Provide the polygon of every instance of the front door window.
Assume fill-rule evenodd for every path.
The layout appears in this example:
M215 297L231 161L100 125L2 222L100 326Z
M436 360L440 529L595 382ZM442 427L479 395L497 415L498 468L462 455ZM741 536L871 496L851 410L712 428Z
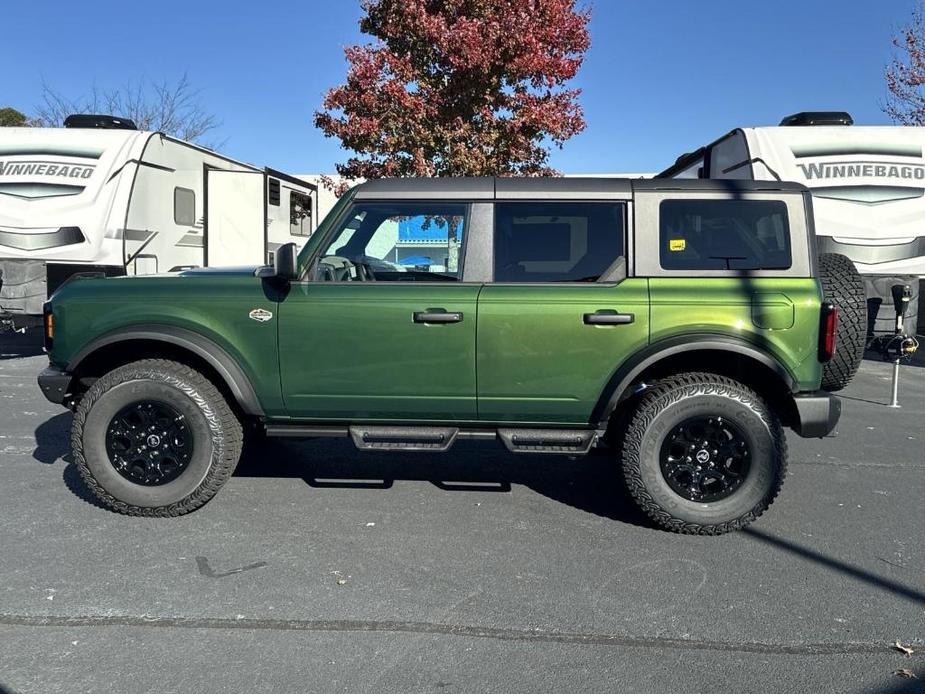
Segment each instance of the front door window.
M331 282L354 281L458 281L461 275L460 254L467 217L467 205L436 202L409 202L405 203L356 203L339 229L333 235L319 258L313 275L315 280Z

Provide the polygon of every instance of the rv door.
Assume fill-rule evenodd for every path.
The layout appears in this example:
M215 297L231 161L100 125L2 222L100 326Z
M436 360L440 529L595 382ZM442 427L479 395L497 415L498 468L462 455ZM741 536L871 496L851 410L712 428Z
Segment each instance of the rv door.
M266 230L264 188L264 176L262 172L234 171L206 169L207 199L205 225L206 266L261 265L266 262Z

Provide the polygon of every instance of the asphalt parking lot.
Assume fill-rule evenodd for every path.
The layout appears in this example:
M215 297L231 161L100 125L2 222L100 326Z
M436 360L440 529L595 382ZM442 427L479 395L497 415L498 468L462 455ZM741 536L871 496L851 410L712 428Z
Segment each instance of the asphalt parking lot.
M790 436L790 473L779 500L748 530L719 538L680 537L651 528L623 498L612 461L599 456L577 461L537 456L510 457L499 448L459 444L449 456L359 454L344 440L272 443L247 455L232 481L203 509L180 519L137 519L117 515L92 504L71 463L68 445L70 414L43 399L34 381L45 360L35 346L5 337L0 351L0 692L393 692L699 692L925 692L925 360L903 369L900 410L887 409L890 365L868 360L845 396L843 417L836 438L809 441ZM897 641L916 651L907 657L892 646Z

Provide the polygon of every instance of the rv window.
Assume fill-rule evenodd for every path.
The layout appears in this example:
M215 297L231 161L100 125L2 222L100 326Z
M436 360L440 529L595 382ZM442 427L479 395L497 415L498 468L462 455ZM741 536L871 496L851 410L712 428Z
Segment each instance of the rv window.
M709 178L736 179L752 179L752 173L751 166L746 163L750 157L744 135L740 132L736 132L713 146L710 152L710 171Z
M195 191L188 189L179 187L175 187L174 192L174 220L177 225L186 226L194 226L196 221L195 208Z
M673 175L672 178L694 179L705 178L706 176L703 169L704 169L705 161L703 157L701 157L679 172Z
M268 178L268 204L272 206L280 206L281 192L280 180L273 178Z
M660 265L665 270L730 270L734 271L788 269L791 265L790 237L786 203L778 200L665 200L660 205Z
M291 235L300 236L309 236L312 231L312 198L308 195L303 194L296 191L290 191L290 231Z

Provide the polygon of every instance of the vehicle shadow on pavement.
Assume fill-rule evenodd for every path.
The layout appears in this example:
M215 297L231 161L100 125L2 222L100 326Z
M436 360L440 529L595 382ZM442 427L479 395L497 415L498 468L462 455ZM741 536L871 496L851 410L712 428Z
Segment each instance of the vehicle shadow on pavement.
M739 531L755 540L808 561L818 564L828 569L839 572L869 585L875 588L889 592L913 602L920 606L925 606L925 592L918 589L878 575L862 568L823 554L817 551L755 527L748 527Z
M62 459L66 462L70 462L70 429L72 417L71 412L62 412L39 424L34 433L36 445L32 458L41 463L51 465Z
M18 358L38 356L43 353L43 338L41 332L31 330L24 334L10 333L0 335L0 360L16 359Z
M63 412L39 424L34 433L36 445L32 458L43 465L53 465L60 460L66 464L62 474L63 481L68 490L80 499L95 506L102 506L94 495L82 480L73 461L70 445L70 428L73 415L69 412Z
M521 485L558 502L609 519L647 528L655 527L636 507L625 487L614 459L603 451L577 459L555 456L509 454L500 444L457 443L451 452L442 454L357 452L348 440L283 441L271 439L246 450L236 471L235 476L254 477L297 478L314 488L329 489L333 488L390 490L396 480L429 482L440 490L451 493L484 492L511 493L514 485Z

